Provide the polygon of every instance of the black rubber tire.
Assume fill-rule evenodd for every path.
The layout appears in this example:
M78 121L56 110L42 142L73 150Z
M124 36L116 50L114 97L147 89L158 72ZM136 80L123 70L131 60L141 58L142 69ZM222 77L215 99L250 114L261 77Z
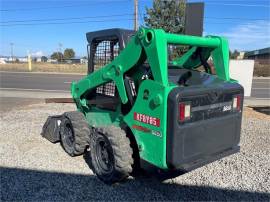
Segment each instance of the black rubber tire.
M120 182L128 177L132 171L132 167L133 161L132 155L133 151L130 145L130 141L127 137L125 131L118 127L110 126L111 127L97 128L93 130L92 136L90 140L90 155L93 172L97 175L99 179L100 179L107 184L112 184L116 182ZM103 150L105 155L101 154ZM102 142L104 142L102 147Z
M71 156L77 156L82 154L86 151L85 150L89 144L90 134L91 136L91 131L87 122L84 117L83 113L77 111L74 111L70 112L65 112L63 115L63 120L61 121L60 130L60 134L61 144L64 150Z

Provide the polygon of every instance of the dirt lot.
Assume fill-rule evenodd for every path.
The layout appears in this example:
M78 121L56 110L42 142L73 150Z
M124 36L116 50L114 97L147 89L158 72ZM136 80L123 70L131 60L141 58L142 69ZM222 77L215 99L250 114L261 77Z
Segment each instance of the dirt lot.
M270 201L270 140L269 131L270 121L269 116L256 112L251 109L245 109L242 128L241 145L241 152L208 165L178 177L161 182L155 178L145 175L131 177L124 183L111 186L105 185L96 178L85 162L82 156L71 158L64 152L59 144L52 144L40 136L42 126L48 115L57 114L74 109L74 105L66 104L36 104L6 112L1 114L0 156L1 176L1 201L44 201L62 201L81 200L85 201L94 200L154 201L191 200L240 201Z
M85 74L87 71L87 65L85 64L61 64L41 63L32 63L32 71L35 72L53 72L72 73L80 73ZM29 71L28 68L28 63L12 63L8 64L0 64L0 71L21 71L25 72Z
M80 73L85 74L87 71L87 65L85 64L61 64L41 63L32 63L32 71L37 72L52 72L73 73ZM28 68L28 63L15 63L11 64L0 64L0 71L29 71ZM257 62L255 64L253 76L261 76L266 77L270 76L270 65L268 64L261 64ZM199 68L200 72L201 71L205 70L203 68Z

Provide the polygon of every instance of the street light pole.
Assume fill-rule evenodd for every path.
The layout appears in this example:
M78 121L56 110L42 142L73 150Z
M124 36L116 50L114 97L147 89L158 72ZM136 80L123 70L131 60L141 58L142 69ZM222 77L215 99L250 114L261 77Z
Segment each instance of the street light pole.
M134 0L134 30L137 31L138 29L138 0Z
M59 48L60 56L59 54L60 64L62 61L62 54L61 56L62 52L62 45L63 47L62 43L59 43Z
M10 43L11 49L11 60L13 63L13 49L14 43Z

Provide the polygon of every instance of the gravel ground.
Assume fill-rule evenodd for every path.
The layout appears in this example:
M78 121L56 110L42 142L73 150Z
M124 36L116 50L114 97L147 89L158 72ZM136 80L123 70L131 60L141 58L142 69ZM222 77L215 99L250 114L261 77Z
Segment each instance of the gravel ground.
M65 111L74 110L74 106L66 104L36 104L24 108L7 112L1 114L0 156L1 176L1 201L12 201L16 200L35 201L39 201L44 200L48 201L107 200L142 201L147 200L169 201L174 200L210 200L223 201L227 200L234 201L238 200L251 201L270 201L270 136L269 129L270 124L269 115L259 119L258 113L255 117L250 110L243 120L241 143L241 152L208 165L178 177L161 182L155 178L144 175L136 177L131 177L124 183L118 184L111 186L105 185L96 178L85 162L82 156L71 158L64 152L59 144L52 144L40 136L41 129L48 115L59 114Z

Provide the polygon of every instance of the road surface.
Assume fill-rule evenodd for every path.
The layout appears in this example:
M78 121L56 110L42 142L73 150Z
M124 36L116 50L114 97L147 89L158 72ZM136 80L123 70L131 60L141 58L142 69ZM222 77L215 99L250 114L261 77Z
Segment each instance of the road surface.
M79 79L83 77L83 75L61 74L54 74L38 73L34 73L8 72L1 72L1 79L0 83L1 89L20 90L29 90L52 91L69 91L71 82L75 80L81 80Z
M70 96L70 85L72 81L80 80L84 76L82 75L62 74L42 73L13 72L0 72L1 75L0 80L0 87L1 93L0 97L2 97L1 102L1 110L6 109L10 106L21 103L21 104L27 103L27 99L31 99L32 103L34 98L36 101L40 101L43 97L66 97ZM264 100L264 103L270 103L270 77L266 78L254 78L253 81L251 95L251 100L259 102L259 101ZM20 103L20 99L23 99ZM11 100L9 103L9 98ZM13 99L16 98L16 100Z
M267 98L270 99L270 79L269 77L267 78L254 78L252 84L252 86L251 97L259 99L261 98L263 99Z
M61 74L53 74L39 73L5 72L1 72L1 81L0 83L1 89L20 90L29 90L52 91L69 91L70 87L70 83L73 81L80 80L84 75ZM251 97L258 98L270 98L270 78L254 78L253 81Z
M14 72L0 72L0 111L3 112L8 111L16 107L22 107L29 104L40 103L44 102L44 98L57 97L70 97L70 86L71 82L75 80L79 80L84 75L59 74L36 73Z

